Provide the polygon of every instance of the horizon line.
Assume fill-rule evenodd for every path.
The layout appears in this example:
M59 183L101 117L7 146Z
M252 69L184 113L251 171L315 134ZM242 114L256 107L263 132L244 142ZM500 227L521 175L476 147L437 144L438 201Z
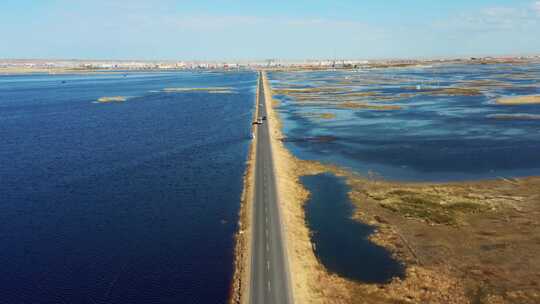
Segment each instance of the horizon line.
M540 51L533 53L523 53L505 54L501 53L495 54L479 54L457 55L426 56L398 57L359 57L355 58L351 57L321 57L289 58L279 58L275 57L243 59L179 59L148 59L140 58L136 59L122 58L113 59L93 58L61 58L57 57L41 58L20 58L0 57L0 61L59 61L84 62L88 61L107 62L257 62L264 61L285 62L302 61L306 62L313 61L379 61L406 60L441 60L458 59L485 58L489 57L498 58L536 57L540 56Z

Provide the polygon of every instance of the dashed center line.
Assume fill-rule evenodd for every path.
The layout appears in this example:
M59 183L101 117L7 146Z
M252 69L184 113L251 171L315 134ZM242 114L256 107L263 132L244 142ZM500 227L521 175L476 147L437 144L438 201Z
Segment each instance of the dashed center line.
M281 276L285 272L284 265L280 244L281 240L279 226L279 219L277 199L277 178L273 162L271 139L276 134L269 129L268 121L264 121L257 129L257 165L255 169L256 189L257 193L254 197L256 208L254 213L255 219L256 233L253 237L254 258L252 260L252 274L254 279L251 283L250 304L265 303L289 303L287 286L281 286L286 279ZM258 116L265 119L268 114L266 110L265 90L260 81L258 91L258 108L256 112ZM261 229L265 229L262 238L260 234ZM272 251L270 251L270 241L272 241ZM265 75L261 74L260 79L264 79ZM269 232L272 227L272 239ZM264 224L260 219L264 216ZM261 249L263 243L264 249ZM266 286L263 285L266 280Z

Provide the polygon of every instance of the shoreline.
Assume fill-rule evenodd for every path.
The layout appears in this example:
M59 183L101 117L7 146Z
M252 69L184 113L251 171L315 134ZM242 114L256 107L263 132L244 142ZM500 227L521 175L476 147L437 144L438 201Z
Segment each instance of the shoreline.
M283 144L282 122L277 109L279 101L274 99L267 76L262 79L267 95L267 114L271 122L270 129L282 221L292 288L296 303L359 303L396 303L512 303L516 301L531 303L536 299L535 287L522 287L514 281L507 288L504 282L483 282L515 266L512 262L513 250L500 252L506 248L517 248L527 240L502 231L528 208L540 216L540 211L532 205L539 197L534 193L535 185L540 187L540 177L439 183L386 181L370 179L343 168L318 162L298 159ZM401 279L396 278L386 284L369 284L345 279L328 271L317 257L311 239L311 233L306 222L304 206L310 194L300 180L300 176L320 174L326 172L343 177L350 188L348 195L354 207L353 219L375 227L375 232L368 237L374 243L387 249L405 268L405 277ZM437 223L441 218L419 214L405 215L397 207L402 202L390 194L400 192L421 198L432 197L445 200L441 210L435 209L435 215L448 215L447 204L451 207L461 199L468 199L473 206L487 206L492 209L466 209L472 206L460 204L465 209L455 211L448 222ZM483 255L495 260L501 255L509 262L499 267L483 261ZM249 221L249 204L242 204L244 227ZM518 229L530 229L531 233L540 232L540 223L533 224ZM249 260L249 249L242 252L236 251L237 259ZM524 254L529 254L535 245L525 245ZM463 254L466 261L463 266L458 262ZM520 275L531 278L526 268ZM380 199L381 193L390 197ZM243 303L240 296L235 303ZM523 289L515 290L516 286Z
M353 59L340 62L330 61L324 59L298 62L285 60L281 64L268 67L268 62L251 61L233 61L228 64L221 61L198 62L200 61L187 62L183 65L173 66L178 62L174 61L109 60L43 59L6 59L0 60L0 75L45 74L89 74L139 72L164 72L187 71L233 71L237 69L255 71L262 69L276 71L312 71L335 70L360 70L383 69L397 69L414 67L421 68L427 68L438 65L519 65L540 63L540 56L482 57L475 58L467 57L422 59L418 58L404 59L379 59L363 60ZM49 66L44 63L61 63L63 64ZM66 62L71 64L65 65Z
M304 205L308 200L310 193L299 180L301 176L336 171L337 167L333 169L318 162L299 160L283 145L282 122L275 108L280 103L272 98L273 94L267 94L267 114L271 120L272 146L278 183L277 187L280 197L284 235L288 244L287 249L293 293L295 297L296 303L354 303L356 298L362 298L363 303L390 303L396 300L407 300L406 296L399 296L404 291L400 279L395 279L389 284L365 284L344 279L337 274L330 273L318 259L314 250L314 245L311 240L311 232L306 223ZM462 298L455 292L450 292L452 296L448 295L444 296L439 303L464 303ZM272 92L268 80L264 78L265 91ZM446 290L454 288L455 283L453 281L445 287ZM408 268L407 277L411 277L410 268ZM395 255L394 251L383 245ZM393 285L395 288L384 288ZM380 293L381 288L387 289ZM453 296L455 301L451 301ZM392 296L388 297L389 292Z
M174 69L160 69L156 68L140 69L91 69L59 68L53 68L49 69L43 68L22 68L12 69L0 68L0 75L3 76L37 75L108 75L121 75L129 73L133 74L144 73L163 73L186 72L234 72L237 70L227 69L180 69L182 68ZM250 71L246 69L240 71Z
M309 171L301 160L296 159L284 145L282 141L282 122L275 108L279 104L273 98L272 90L266 75L263 76L263 84L267 93L266 98L267 114L271 122L270 127L272 146L277 182L277 189L279 196L282 226L285 242L292 290L296 303L331 303L335 300L340 303L348 291L331 282L339 278L335 275L329 275L318 261L314 252L310 237L310 232L305 223L305 219L303 205L307 200L309 193L300 182L299 178ZM328 296L332 299L330 302Z
M235 239L234 260L233 264L234 266L231 289L228 304L239 304L246 303L249 298L249 294L250 276L251 271L250 267L251 255L251 233L252 209L255 168L256 154L256 148L258 137L256 133L257 128L252 123L251 128L251 133L256 135L251 142L248 153L248 157L246 161L246 167L243 179L243 190L241 196L238 223L238 230L235 234L234 239ZM252 117L252 121L255 121L257 114L257 110L259 106L259 91L257 88L255 97L255 103ZM259 83L260 79L257 79L257 87Z
M428 231L437 228L442 235L448 233L459 236L462 232L470 230L478 233L480 238L484 232L482 224L476 227L477 222L493 216L495 222L506 221L505 217L528 204L522 203L520 194L527 194L527 189L536 189L527 185L540 185L540 178L522 178L514 180L503 179L448 183L418 183L370 181L357 175L353 172L334 166L321 164L315 161L306 161L297 158L283 145L282 122L276 109L280 102L273 99L268 112L273 123L271 127L276 169L279 183L278 188L284 199L282 203L285 235L290 242L288 258L290 262L293 291L299 303L354 303L359 296L366 303L424 302L435 303L470 303L472 298L484 297L490 302L508 303L503 298L513 298L528 304L527 299L535 297L534 292L516 290L485 292L481 286L474 290L463 281L470 273L462 274L455 264L436 263L429 259L424 259L426 248L414 236L414 231ZM406 277L402 279L395 279L388 284L368 284L347 280L336 274L329 273L316 256L310 236L312 232L307 227L304 206L310 194L301 183L299 178L304 175L310 175L327 172L345 177L351 189L349 196L355 208L354 219L374 226L377 230L369 237L373 242L389 250L396 259L406 266ZM482 213L478 216L473 212L456 213L457 226L432 223L429 219L408 218L380 207L380 203L366 195L362 195L361 190L366 186L385 189L396 189L411 188L421 195L430 194L431 189L459 198L468 198L469 193L475 199L471 202L488 202L499 209L490 213ZM508 254L492 250L498 244L477 244L473 238L469 245L480 249L479 255L484 254L483 249L489 247L494 256ZM476 270L486 264L481 260L473 260L469 263L474 266L472 272L483 271L488 274L492 269ZM468 254L467 247L450 258L459 259L461 254ZM529 190L529 203L534 203L535 197L534 190ZM268 93L272 91L266 78L265 87ZM450 251L454 249L451 244L442 245ZM511 238L504 241L511 243L515 240ZM468 226L459 226L463 220ZM499 231L501 238L508 237ZM501 191L490 191L493 187Z

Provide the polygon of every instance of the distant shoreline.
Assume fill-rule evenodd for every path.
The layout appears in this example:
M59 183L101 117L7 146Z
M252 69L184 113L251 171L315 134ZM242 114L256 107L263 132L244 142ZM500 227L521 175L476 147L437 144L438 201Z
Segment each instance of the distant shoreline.
M193 71L204 71L202 70L176 69L83 69L61 68L54 68L50 69L42 68L4 68L0 67L0 75L24 75L28 74L45 75L79 74L83 75L90 74L115 74L138 73L163 73L170 72Z
M77 73L81 74L127 72L157 72L215 70L223 71L232 70L255 70L259 69L274 70L317 70L340 69L346 70L355 69L400 68L419 66L417 67L428 67L432 65L447 64L470 64L474 65L507 64L519 64L540 63L540 56L487 57L450 58L430 59L409 59L365 60L337 59L299 60L295 61L283 60L227 61L164 61L94 60L52 60L30 59L0 59L0 75L7 74L26 74L37 73L56 74Z

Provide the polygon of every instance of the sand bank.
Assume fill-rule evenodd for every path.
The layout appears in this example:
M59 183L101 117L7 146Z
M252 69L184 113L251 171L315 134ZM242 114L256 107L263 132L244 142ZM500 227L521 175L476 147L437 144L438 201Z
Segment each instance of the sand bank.
M496 103L502 105L515 105L536 104L540 104L540 95L531 95L529 96L522 96L510 97L500 98L496 100Z
M40 73L57 74L68 73L72 70L64 68L48 68L26 67L1 67L0 70L0 74L10 75L17 74L29 74Z
M330 113L326 112L324 113L303 113L302 116L308 118L315 118L319 119L328 120L336 118L336 114L334 113Z
M112 96L110 97L102 97L97 100L100 103L120 102L123 102L127 100L127 97L125 96Z
M350 109L356 109L377 110L382 111L391 110L398 110L402 109L402 107L398 105L376 105L367 103L349 102L338 103L338 107Z
M416 91L411 94L418 95L432 95L436 96L440 95L445 96L477 96L482 94L478 88L470 87L449 87L427 86L410 86L402 86L402 89Z

